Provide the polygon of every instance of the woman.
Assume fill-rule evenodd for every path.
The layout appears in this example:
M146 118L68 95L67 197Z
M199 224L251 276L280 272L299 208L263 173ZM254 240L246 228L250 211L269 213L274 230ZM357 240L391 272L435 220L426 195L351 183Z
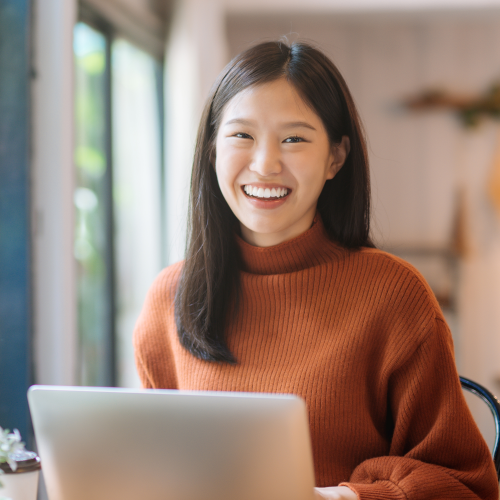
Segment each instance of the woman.
M186 261L165 268L151 288L134 334L137 366L144 387L209 390L293 393L304 398L308 406L318 498L371 499L498 499L498 485L490 454L465 404L455 366L451 336L435 298L420 274L407 263L374 248L369 236L369 181L366 148L357 111L342 76L327 57L307 44L271 42L254 46L231 61L216 82L201 120L193 168Z

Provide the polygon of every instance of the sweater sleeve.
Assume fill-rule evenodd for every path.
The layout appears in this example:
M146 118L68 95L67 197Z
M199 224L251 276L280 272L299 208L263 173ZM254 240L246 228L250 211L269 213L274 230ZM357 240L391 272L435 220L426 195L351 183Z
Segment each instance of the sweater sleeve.
M361 500L392 500L469 499L499 500L498 482L490 452L475 423L463 395L454 361L452 341L447 325L438 316L424 340L410 356L389 378L389 404L394 425L389 456L368 459L356 467L346 485L356 492Z
M133 339L136 367L143 388L177 389L177 379L171 341L176 335L173 304L175 295L175 288L181 266L175 265L164 270L157 278L151 287L146 297L144 305L134 330Z

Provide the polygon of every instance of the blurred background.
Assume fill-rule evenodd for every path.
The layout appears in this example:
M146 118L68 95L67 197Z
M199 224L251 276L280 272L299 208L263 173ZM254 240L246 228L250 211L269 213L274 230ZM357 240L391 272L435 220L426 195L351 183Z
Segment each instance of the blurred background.
M285 36L290 42L302 38L319 46L335 61L350 87L366 129L372 173L373 233L377 246L412 262L429 281L452 329L459 372L500 394L500 175L500 0L251 0L0 0L0 426L19 428L25 437L31 434L25 393L31 383L137 387L139 383L134 366L131 334L149 286L162 267L183 258L188 191L195 134L201 110L212 83L231 57L255 42ZM494 436L489 414L472 408L488 441Z

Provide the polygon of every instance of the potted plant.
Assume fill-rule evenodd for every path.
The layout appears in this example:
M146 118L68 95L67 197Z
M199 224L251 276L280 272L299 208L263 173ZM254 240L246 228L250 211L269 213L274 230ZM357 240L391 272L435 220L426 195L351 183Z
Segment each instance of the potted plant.
M40 460L36 453L25 450L24 444L21 440L21 436L18 430L14 429L12 433L7 429L0 428L0 500L12 500L8 497L17 498L36 498L40 465Z

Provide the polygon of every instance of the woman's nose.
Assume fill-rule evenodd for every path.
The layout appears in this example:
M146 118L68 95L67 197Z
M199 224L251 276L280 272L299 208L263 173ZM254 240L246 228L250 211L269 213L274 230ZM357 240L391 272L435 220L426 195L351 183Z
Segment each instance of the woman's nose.
M256 148L250 166L250 170L263 177L278 174L282 171L282 161L280 149L278 146L268 142L261 145Z

